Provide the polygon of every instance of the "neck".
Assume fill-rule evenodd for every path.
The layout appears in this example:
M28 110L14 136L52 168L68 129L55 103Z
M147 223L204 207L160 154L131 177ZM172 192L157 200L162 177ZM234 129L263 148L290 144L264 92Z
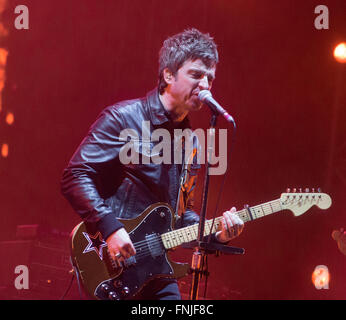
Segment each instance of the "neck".
M165 91L162 95L160 93L159 98L160 100L163 105L164 109L169 113L171 117L173 122L177 123L183 121L186 116L187 116L188 112L189 111L183 110L183 108L182 107L176 104L173 98L170 94Z

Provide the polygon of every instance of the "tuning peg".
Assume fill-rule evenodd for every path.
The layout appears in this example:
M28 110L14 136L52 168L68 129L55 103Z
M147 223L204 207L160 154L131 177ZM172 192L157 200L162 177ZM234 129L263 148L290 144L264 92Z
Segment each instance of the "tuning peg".
M299 188L299 193L302 193L302 188Z
M305 192L308 193L309 193L309 188L305 188Z
M295 188L293 188L293 193L296 193L297 189Z
M289 189L288 187L286 190L286 193L290 193L291 191L290 187Z

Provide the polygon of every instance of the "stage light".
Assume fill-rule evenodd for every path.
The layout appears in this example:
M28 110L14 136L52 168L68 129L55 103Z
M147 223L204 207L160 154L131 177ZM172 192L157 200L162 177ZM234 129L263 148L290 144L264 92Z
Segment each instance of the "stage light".
M5 81L5 68L7 60L8 51L3 48L0 48L0 113L2 109L2 92L4 87Z
M5 158L8 156L9 148L7 144L3 144L1 148L1 156Z
M8 125L12 125L14 121L14 114L10 112L9 112L6 117L6 122Z
M320 266L316 266L316 267L312 274L312 281L316 289L329 289L329 286L330 274L328 269L327 266L323 265L318 265Z
M334 52L334 57L337 61L341 63L345 63L346 61L346 43L344 42L342 42L335 47Z
M0 48L0 67L3 68L6 66L7 61L8 51L6 49L2 48Z

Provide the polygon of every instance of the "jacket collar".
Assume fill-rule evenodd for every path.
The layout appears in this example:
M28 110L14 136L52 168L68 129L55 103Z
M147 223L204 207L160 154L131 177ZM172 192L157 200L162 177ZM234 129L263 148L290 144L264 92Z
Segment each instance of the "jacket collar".
M173 123L170 117L169 112L166 111L160 99L159 100L159 95L158 88L155 88L147 94L147 100L149 108L149 112L151 121L154 125L161 125L166 122L170 122ZM186 116L184 120L180 123L179 127L184 128L190 128L190 124L188 116Z

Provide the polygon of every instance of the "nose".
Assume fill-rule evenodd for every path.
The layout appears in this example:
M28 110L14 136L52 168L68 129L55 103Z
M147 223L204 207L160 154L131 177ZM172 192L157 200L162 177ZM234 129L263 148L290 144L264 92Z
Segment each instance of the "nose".
M209 81L207 75L206 75L202 77L199 82L199 89L202 90L208 90L210 86L209 83Z

